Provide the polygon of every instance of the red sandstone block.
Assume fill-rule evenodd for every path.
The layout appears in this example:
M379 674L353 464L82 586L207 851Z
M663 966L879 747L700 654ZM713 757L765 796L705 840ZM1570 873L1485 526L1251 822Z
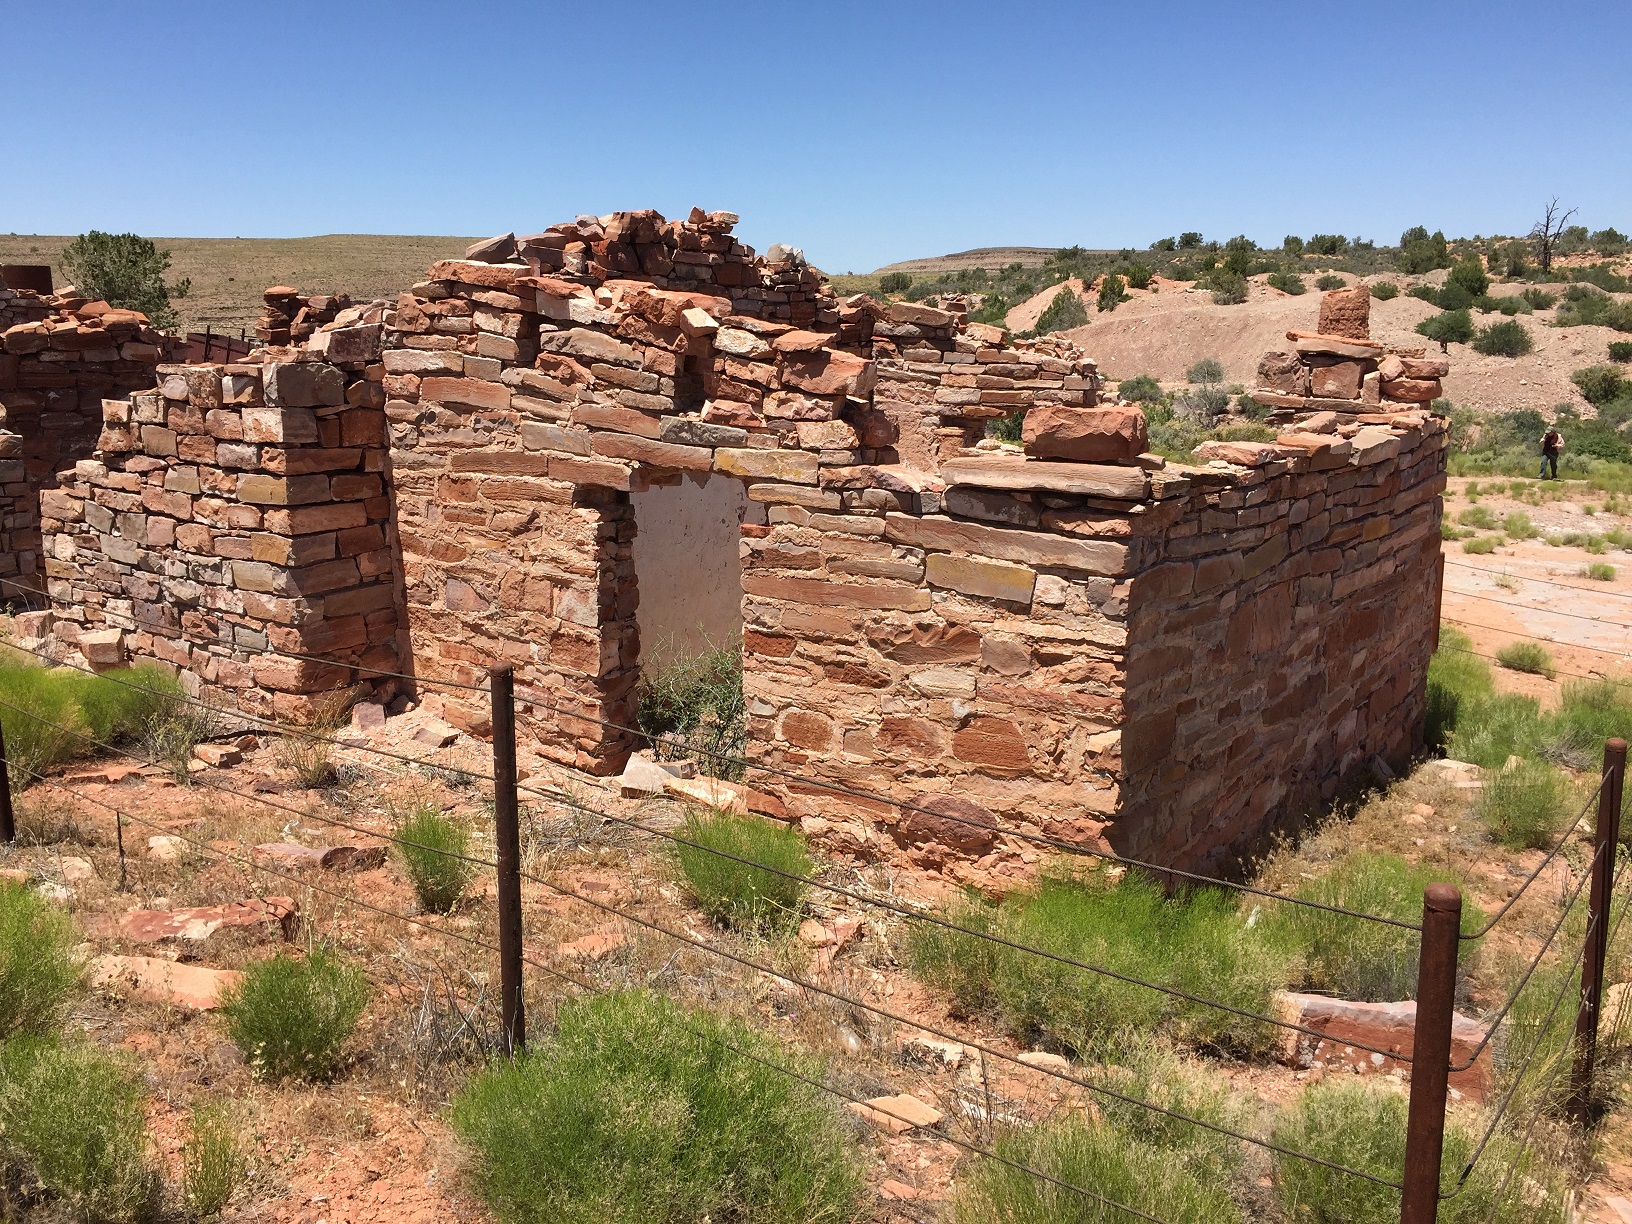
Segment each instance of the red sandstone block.
M267 447L261 451L261 465L268 473L290 476L351 470L357 467L361 459L362 451L354 447L334 448L305 448L291 449Z
M343 616L377 611L395 606L394 592L391 583L374 583L337 594L324 596L322 603L325 616Z
M382 485L380 476L371 474L348 474L334 476L328 483L331 497L337 501L350 501L365 500L381 496Z
M304 506L296 508L268 510L264 516L266 530L287 535L302 535L364 526L369 519L363 503L347 503Z
M339 556L355 556L384 547L384 531L381 525L371 524L366 526L339 531L337 540Z

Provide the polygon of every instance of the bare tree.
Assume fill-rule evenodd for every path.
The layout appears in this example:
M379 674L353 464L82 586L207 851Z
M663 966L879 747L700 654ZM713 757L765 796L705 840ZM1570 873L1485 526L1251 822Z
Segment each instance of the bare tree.
M1573 208L1560 213L1558 197L1553 197L1545 207L1543 218L1535 223L1528 235L1534 246L1537 261L1542 272L1550 271L1555 245L1561 236L1569 220L1578 211Z

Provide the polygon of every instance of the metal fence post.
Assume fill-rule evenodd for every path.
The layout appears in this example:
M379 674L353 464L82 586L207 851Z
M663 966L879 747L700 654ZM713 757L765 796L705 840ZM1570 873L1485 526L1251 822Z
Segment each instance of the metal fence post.
M9 773L9 768L4 741L3 728L0 728L0 842L15 843L16 833Z
M495 832L497 875L498 929L501 979L501 1008L504 1052L511 1057L525 1047L525 1022L522 983L523 947L513 668L506 663L490 668L490 686L495 792Z
M1439 1199L1462 903L1460 890L1448 884L1436 883L1425 888L1411 1072L1408 1123L1400 1219L1402 1224L1435 1224Z
M1608 912L1611 906L1627 750L1626 740L1611 737L1605 743L1594 837L1594 854L1590 886L1588 920L1575 1031L1575 1052L1571 1075L1570 1115L1579 1123L1586 1124L1590 1114L1598 1030L1602 1007L1603 973L1608 941Z

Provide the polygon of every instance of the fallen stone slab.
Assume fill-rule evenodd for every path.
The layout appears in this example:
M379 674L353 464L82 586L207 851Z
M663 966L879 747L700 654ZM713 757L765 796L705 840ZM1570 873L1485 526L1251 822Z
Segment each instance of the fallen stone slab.
M276 927L281 938L292 938L298 921L298 903L289 897L269 897L209 906L188 907L171 910L130 910L120 917L115 925L115 932L119 937L136 942L158 942L169 939L182 939L200 943L224 927L243 928Z
M207 766L215 768L226 768L240 764L243 760L243 754L235 745L207 743L196 745L193 755Z
M252 848L252 856L264 858L298 867L311 867L335 871L355 871L376 869L384 864L388 852L384 846L343 845L328 847L309 847L293 843L264 843Z
M624 797L640 797L663 793L667 782L673 778L688 779L695 777L696 772L695 763L688 760L676 761L658 761L642 753L632 754L618 782Z
M1355 1002L1312 994L1284 992L1276 996L1277 1012L1291 1021L1322 1034L1286 1031L1280 1057L1292 1067L1341 1066L1363 1073L1410 1072L1408 1060L1413 1053L1416 1002ZM1486 1045L1470 1068L1450 1073L1449 1086L1474 1102L1484 1101L1494 1082L1491 1047ZM1484 1026L1470 1017L1453 1012L1451 1058L1453 1067L1466 1062L1487 1032ZM1357 1048L1354 1043L1369 1046L1371 1050Z
M190 845L186 839L172 835L155 835L147 839L147 856L159 862L178 862L186 856Z
M80 771L70 775L67 780L71 782L90 783L99 783L114 785L133 775L143 774L144 767L139 765L111 763L97 768Z
M64 856L58 861L63 879L69 883L81 883L96 878L97 874L93 865L89 860L79 857Z
M156 957L105 955L93 961L90 978L93 986L106 988L142 1001L171 1004L191 1010L213 1010L221 1005L223 992L243 979L242 972L179 963Z
M943 1119L943 1113L908 1093L870 1099L866 1103L850 1102L844 1107L885 1133L898 1135L915 1128L935 1126Z
M437 720L423 724L414 730L410 738L412 742L435 749L439 749L452 744L457 740L459 732L454 728L446 723Z
M708 777L693 779L670 778L664 785L664 792L720 811L741 816L748 816L749 809L741 788L731 783Z
M556 950L558 954L575 960L601 961L628 943L627 936L617 931L595 932L559 945Z

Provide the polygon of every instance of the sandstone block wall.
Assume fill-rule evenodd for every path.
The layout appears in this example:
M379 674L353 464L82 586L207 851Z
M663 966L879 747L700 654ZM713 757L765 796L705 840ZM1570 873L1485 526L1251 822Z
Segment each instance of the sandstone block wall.
M46 562L57 640L75 646L104 664L122 656L160 660L223 692L249 714L307 719L336 697L392 690L357 669L399 670L397 572L387 486L382 370L365 357L380 335L376 325L353 329L358 359L343 366L303 353L263 364L160 366L157 389L106 402L96 457L79 461L61 487L42 498L51 553ZM266 651L318 657L312 663Z
M26 598L29 591L42 592L40 496L56 487L58 471L91 454L101 427L101 400L154 385L154 370L166 351L166 340L137 312L112 309L105 303L0 288L0 581L0 600Z

